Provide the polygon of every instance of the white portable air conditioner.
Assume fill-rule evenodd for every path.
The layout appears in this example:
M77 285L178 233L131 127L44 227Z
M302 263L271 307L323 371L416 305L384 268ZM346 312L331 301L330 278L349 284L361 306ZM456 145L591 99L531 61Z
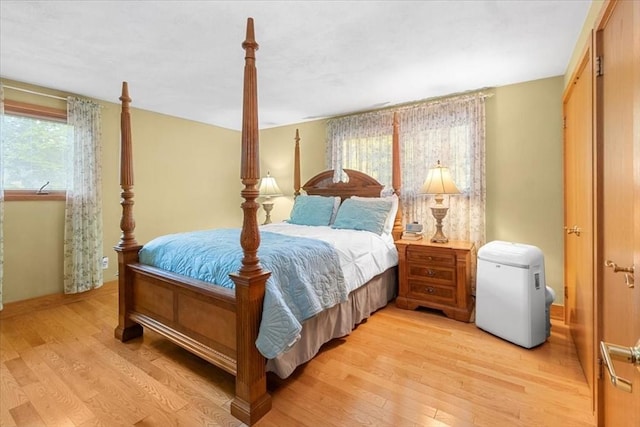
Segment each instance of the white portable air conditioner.
M501 241L493 241L481 247L478 252L476 294L476 325L485 331L526 348L531 348L543 343L548 335L546 304L546 285L543 253L539 248L530 245Z

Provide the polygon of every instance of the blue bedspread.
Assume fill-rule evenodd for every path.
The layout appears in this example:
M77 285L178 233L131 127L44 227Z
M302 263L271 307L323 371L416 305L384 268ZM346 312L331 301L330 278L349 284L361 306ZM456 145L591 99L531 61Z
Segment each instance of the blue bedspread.
M289 348L299 337L302 322L325 309L347 300L348 294L337 253L329 243L318 240L262 231L258 254L262 267L272 273L267 281L262 320L256 346L266 358L273 358ZM239 241L240 229L217 229L168 235L157 238L143 246L139 254L140 263L145 264L228 288L235 288L228 274L239 271L243 254Z

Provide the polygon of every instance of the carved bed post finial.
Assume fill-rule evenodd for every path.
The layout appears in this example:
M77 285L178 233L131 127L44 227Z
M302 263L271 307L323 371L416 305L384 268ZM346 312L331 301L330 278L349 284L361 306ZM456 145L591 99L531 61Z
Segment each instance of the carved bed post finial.
M299 134L299 130L296 128L295 141L294 167L294 197L300 195L301 184L300 169L300 148L299 143L300 139Z
M121 157L120 184L122 189L121 196L122 214L120 226L122 233L118 246L122 248L137 246L137 242L134 236L135 222L133 215L134 196L133 189L134 180L133 175L132 144L130 118L130 106L131 99L129 95L127 82L122 82L122 94L120 99L122 103L121 118Z
M257 214L259 206L256 200L259 195L257 184L259 180L259 152L257 102L257 82L255 62L255 52L258 48L254 35L253 19L248 17L246 39L242 44L245 52L242 137L241 180L245 187L240 194L245 200L241 206L243 210L243 224L240 237L240 241L243 251L242 265L239 272L230 275L235 284L236 304L236 388L235 397L230 406L231 414L248 425L252 425L271 409L271 396L267 393L266 382L266 361L255 345L260 326L266 283L271 273L262 269L257 254L260 242Z
M393 161L392 168L392 185L395 194L400 198L401 192L401 166L399 140L399 121L397 112L394 112L393 119L392 157ZM401 236L403 228L402 225L402 203L398 203L398 208L392 233L394 240L398 240Z

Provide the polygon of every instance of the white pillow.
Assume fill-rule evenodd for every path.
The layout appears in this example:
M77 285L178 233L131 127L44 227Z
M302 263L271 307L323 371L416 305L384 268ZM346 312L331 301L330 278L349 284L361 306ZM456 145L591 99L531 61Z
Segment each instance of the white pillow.
M351 196L352 199L374 202L380 200L388 200L392 202L391 207L388 213L384 226L383 233L389 234L392 232L395 220L396 215L398 210L399 200L397 194L392 194L391 196L381 197L371 197Z

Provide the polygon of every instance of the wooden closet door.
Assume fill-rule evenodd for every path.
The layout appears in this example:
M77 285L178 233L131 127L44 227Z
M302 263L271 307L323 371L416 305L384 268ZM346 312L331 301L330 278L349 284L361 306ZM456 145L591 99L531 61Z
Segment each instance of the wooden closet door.
M579 359L593 396L594 395L596 364L595 349L594 298L594 223L593 212L594 208L593 151L593 83L592 52L590 44L564 96L564 111L565 131L564 135L565 205L565 258L564 262L565 280L565 322L569 325ZM592 407L595 412L595 400Z
M640 343L640 287L639 277L640 263L640 1L612 1L605 7L603 17L598 24L596 36L596 55L602 58L602 75L597 77L596 103L598 160L601 174L598 192L599 205L598 212L598 268L598 296L597 315L601 325L600 338L604 342L629 348ZM600 424L606 426L640 426L640 364L636 367L629 361L613 359L612 364L616 375L632 382L631 392L614 386L605 366L598 390L598 412ZM635 273L619 271L623 268L631 269L635 263Z

